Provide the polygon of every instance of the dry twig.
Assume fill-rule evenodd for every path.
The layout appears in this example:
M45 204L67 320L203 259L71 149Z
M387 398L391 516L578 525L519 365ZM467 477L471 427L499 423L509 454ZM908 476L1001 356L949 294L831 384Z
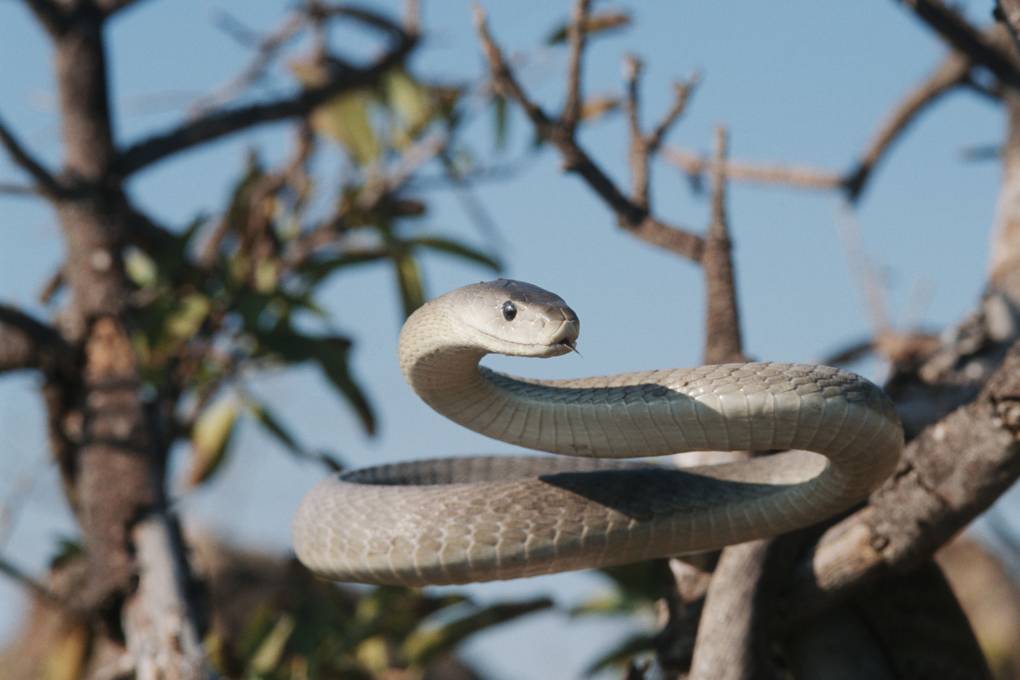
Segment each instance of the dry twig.
M704 243L700 237L683 228L669 225L656 218L645 208L629 199L578 143L571 129L564 125L562 120L550 116L524 92L490 33L483 9L475 7L475 25L489 66L494 88L517 103L531 121L540 137L556 147L563 159L564 168L581 176L614 213L620 225L638 238L695 261L700 260Z
M45 168L43 164L35 158L4 123L0 118L0 143L7 151L12 160L34 180L37 190L50 197L60 196L63 192L63 188L51 172Z
M303 116L337 95L373 84L382 74L401 63L417 44L418 36L385 19L376 13L365 10L359 17L362 22L385 30L398 37L388 51L366 67L346 69L329 81L319 86L303 89L296 94L270 101L208 113L163 133L157 134L128 146L117 155L115 167L121 177L126 177L170 156L215 139L230 135L257 125ZM346 8L345 14L351 16L355 8Z

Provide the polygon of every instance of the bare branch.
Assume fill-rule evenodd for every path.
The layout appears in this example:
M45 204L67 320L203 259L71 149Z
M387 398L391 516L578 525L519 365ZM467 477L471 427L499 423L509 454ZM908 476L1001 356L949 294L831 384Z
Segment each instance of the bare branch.
M230 100L265 77L267 69L277 54L298 32L305 22L305 16L296 12L284 22L278 29L259 41L255 44L256 53L253 59L241 73L220 88L200 99L193 106L194 111L200 113L221 105Z
M725 174L729 180L753 183L785 185L799 188L828 190L842 189L850 200L856 202L862 195L876 168L894 144L917 118L944 95L959 87L967 84L973 64L967 57L957 52L951 52L923 82L909 92L883 122L851 170L843 175L817 168L732 161L725 163ZM687 150L674 147L665 147L663 153L666 159L694 180L701 181L711 168L711 162L704 157Z
M674 83L674 100L672 105L659 123L647 137L648 154L652 155L658 152L661 147L667 133L685 111L690 98L700 82L701 78L700 73L695 72L684 81L678 81Z
M759 587L765 568L769 541L754 541L724 549L709 586L698 630L689 676L690 680L758 680L777 676L768 663L769 658L767 632L760 624L761 612Z
M64 608L70 608L70 604L61 596L42 583L34 579L22 569L4 558L0 557L0 573L22 586L41 601Z
M1016 0L996 0L994 14L995 18L1005 26L1016 49L1020 50L1020 1Z
M59 333L52 327L35 319L24 312L9 305L0 304L0 374L7 371L23 369L34 369L52 372L68 365L71 357L71 351Z
M390 35L395 42L400 42L415 34L416 20L417 11L413 2L406 10L406 18L403 25L387 16L376 11L369 6L364 6L345 3L344 4L327 6L316 4L309 8L309 16L313 18L317 17L326 18L337 16L343 16Z
M67 20L66 14L62 7L54 0L24 0L25 3L33 13L38 21L51 36L55 36L63 32L66 26Z
M680 117L699 78L696 73L686 81L674 83L675 98L672 106L652 132L646 135L641 129L640 116L640 77L644 66L639 58L633 55L626 55L624 63L624 78L626 86L625 108L629 131L629 161L631 172L632 200L637 204L647 209L650 204L650 164L653 156L658 153L669 129Z
M579 120L583 100L582 79L582 69L584 52L586 41L588 17L591 4L591 0L576 0L573 9L571 20L567 30L570 53L569 60L566 99L561 117L562 124L566 133L572 136Z
M494 87L501 93L517 102L531 121L539 135L557 148L562 156L565 170L579 174L615 214L620 225L638 238L695 261L700 259L704 243L700 237L684 229L668 225L649 214L648 210L628 199L605 173L566 131L561 123L549 117L521 88L489 31L483 9L475 7L475 25L489 66Z
M99 0L97 4L100 10L108 17L138 4L142 0Z
M1020 89L1020 70L1007 53L993 43L977 29L969 24L959 13L948 7L939 0L898 0L913 11L915 15L943 38L948 44L991 72L999 81L1013 89Z
M849 266L861 291L869 318L872 334L876 344L893 330L887 305L888 293L877 268L865 252L860 224L851 208L847 208L839 212L837 220L838 230L843 241Z
M516 101L531 121L541 136L549 141L560 132L554 120L529 98L517 81L489 30L484 10L477 4L474 9L474 18L475 26L481 42L484 54L488 62L494 87L504 95Z
M337 95L373 84L386 71L402 63L417 43L417 36L401 32L402 40L368 67L348 70L321 86L305 89L295 95L271 101L209 113L166 132L158 134L129 146L119 156L115 164L116 170L125 177L172 155L210 141L224 137L255 126L303 115Z
M803 188L829 190L839 188L844 180L840 175L824 170L806 167L760 164L729 160L722 166L727 180L752 183L786 185ZM662 152L667 161L679 168L683 173L700 182L712 168L712 161L700 155L685 149L666 145Z
M39 197L40 191L34 187L15 183L0 182L0 195L20 197Z
M188 610L189 594L183 591L190 577L184 557L186 552L179 533L173 523L164 513L154 513L134 526L132 533L138 564L138 589L125 605L124 614L127 624L125 628L127 648L134 658L134 671L138 678L215 678L208 663L195 627L191 624L195 613ZM177 654L153 654L152 650L177 649Z
M626 86L625 109L629 132L629 161L631 173L631 194L635 203L647 209L649 205L649 192L650 156L647 141L642 131L640 121L640 78L643 67L641 60L635 55L628 54L624 60L624 78Z
M0 145L5 147L12 160L34 180L39 190L48 196L54 197L58 196L63 192L63 188L51 172L46 169L21 143L0 117Z
M801 621L890 571L901 572L917 566L985 509L1020 477L1020 343L1016 343L976 399L927 428L909 444L897 472L873 495L868 506L827 530L806 561L799 565L786 600L785 626Z
M706 291L706 325L704 359L708 364L746 361L743 353L732 258L732 243L730 239L726 209L726 179L723 168L727 152L727 134L725 128L717 127L714 136L713 183L711 205L711 220L705 241L704 253L701 261L704 271Z
M843 178L842 182L851 201L858 200L878 163L885 157L886 153L919 115L946 94L967 81L973 64L969 58L957 52L950 52L931 75L907 94L881 125L852 170Z

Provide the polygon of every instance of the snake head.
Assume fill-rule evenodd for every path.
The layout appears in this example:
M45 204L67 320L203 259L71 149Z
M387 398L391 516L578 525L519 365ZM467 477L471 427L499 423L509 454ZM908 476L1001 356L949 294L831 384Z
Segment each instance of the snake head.
M476 346L484 351L509 355L536 357L552 357L575 351L580 328L578 317L562 298L533 284L507 279L500 279L467 286L450 292L440 298L453 322L462 328Z

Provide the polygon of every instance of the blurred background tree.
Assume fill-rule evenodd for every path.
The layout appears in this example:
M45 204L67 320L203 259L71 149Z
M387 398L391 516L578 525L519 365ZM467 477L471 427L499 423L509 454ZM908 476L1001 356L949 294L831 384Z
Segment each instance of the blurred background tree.
M114 129L108 32L123 12L150 9L130 0L24 0L51 43L61 132L59 165L46 162L0 117L0 141L20 179L0 184L10 200L42 199L59 220L66 258L41 288L49 321L14 305L0 306L0 371L32 370L40 379L51 450L78 532L55 547L47 574L32 576L5 555L0 567L31 594L32 609L0 662L5 678L82 677L452 678L479 675L451 652L471 635L555 604L545 596L488 601L448 590L350 589L314 581L288 557L257 552L178 526L176 500L211 484L239 450L237 432L246 424L260 428L282 450L329 473L349 464L343 454L316 446L252 385L262 376L312 366L369 435L390 404L372 404L351 354L358 341L322 302L328 281L357 267L387 268L398 300L379 288L357 292L382 314L409 314L427 298L420 260L430 252L470 264L481 278L502 270L505 242L471 188L478 182L508 180L548 148L609 211L623 233L701 266L705 296L704 361L744 360L727 205L729 183L750 182L833 193L856 206L880 162L918 115L953 90L972 91L1008 110L1010 140L990 154L1004 162L1004 179L986 289L975 314L943 335L891 322L880 279L860 252L850 249L869 299L872 332L829 357L834 364L876 357L890 369L888 384L914 440L902 473L861 510L823 533L810 531L756 552L735 548L720 556L649 563L605 572L609 589L570 608L570 616L620 618L635 622L619 640L587 650L590 671L640 678L651 658L665 674L708 678L778 676L915 677L1018 676L1020 597L1007 569L974 543L958 543L941 558L970 620L928 558L1010 485L1018 473L1011 374L1020 298L1014 131L1020 71L1004 5L1000 23L981 30L937 1L903 3L950 48L930 77L906 94L846 171L731 160L726 130L716 130L710 155L666 143L701 81L698 73L676 82L660 117L642 112L643 62L628 55L619 92L586 93L584 60L605 36L627 35L631 12L578 1L558 25L528 27L535 41L567 53L567 77L552 106L535 102L517 74L525 60L504 54L479 11L476 21L484 68L476 79L457 82L417 70L411 62L430 33L413 1L397 13L348 3L301 2L276 27L253 29L241 13L216 15L217 28L251 54L246 68L222 86L189 101L183 120L124 144ZM269 161L261 148L251 148L224 205L179 224L162 224L128 186L135 176L179 155L274 122L290 128L287 154ZM706 204L708 228L690 229L666 218L650 170L671 162ZM483 247L431 228L432 190L453 188ZM602 161L583 143L580 132L614 116L625 124L626 154ZM511 119L534 140L518 153L508 150ZM484 147L464 132L481 118L490 128ZM588 236L568 223L565 237L582 245ZM938 445L949 432L971 447ZM851 640L843 654L831 653L832 640ZM925 618L936 622L936 631L917 628ZM972 623L992 668L977 649Z

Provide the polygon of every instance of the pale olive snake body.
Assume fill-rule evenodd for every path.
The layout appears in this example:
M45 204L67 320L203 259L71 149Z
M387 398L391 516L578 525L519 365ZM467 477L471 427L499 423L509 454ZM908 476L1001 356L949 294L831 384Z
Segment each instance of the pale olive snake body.
M860 501L894 470L903 446L903 433L891 403L878 387L853 373L818 365L759 363L721 365L553 381L518 379L477 365L486 353L549 357L569 352L580 328L576 315L560 298L531 284L502 280L459 288L424 305L408 319L400 335L400 365L411 386L432 408L468 428L509 443L576 457L481 457L419 461L343 473L321 482L304 499L292 525L297 556L315 573L335 580L410 585L455 583L513 578L701 551L775 535L818 522ZM607 459L662 455L694 450L789 450L736 463L677 469Z

